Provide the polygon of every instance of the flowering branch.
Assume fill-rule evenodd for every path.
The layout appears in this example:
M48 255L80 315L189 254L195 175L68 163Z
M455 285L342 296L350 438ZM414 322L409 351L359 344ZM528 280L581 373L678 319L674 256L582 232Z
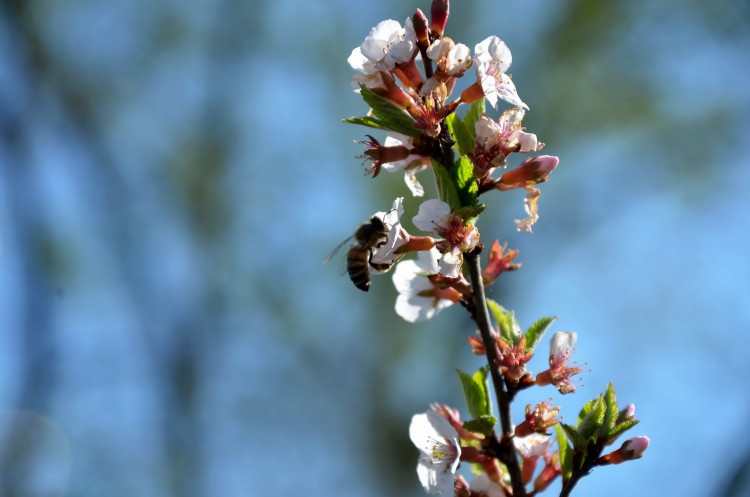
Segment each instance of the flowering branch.
M525 496L526 494L519 464L512 444L513 430L510 413L510 407L512 395L508 390L497 366L500 362L494 345L496 338L492 330L486 300L479 256L482 248L478 246L471 252L466 254L466 261L469 269L470 279L474 296L474 306L472 315L479 328L483 343L496 396L502 433L498 451L499 459L506 464L510 476L514 496Z
M411 221L422 234L411 234L402 226L403 198L395 199L390 210L376 212L333 252L345 248L349 277L357 288L368 292L372 277L393 270L393 282L398 292L394 311L408 322L429 320L457 302L470 312L480 334L467 337L472 353L485 356L488 364L472 374L457 371L470 418L463 422L457 409L438 404L413 417L408 433L420 452L417 474L425 490L446 497L528 497L544 491L559 477L562 481L561 496L568 496L579 480L594 468L640 458L648 446L648 437L629 438L619 449L605 454L605 449L636 423L633 404L619 411L613 386L582 407L576 423L562 424L558 408L546 401L526 406L524 420L514 425L512 401L519 389L553 386L560 394L574 393L579 383L572 377L585 371L571 360L578 334L567 331L552 334L547 368L534 375L527 367L554 317L542 317L523 332L513 313L485 296L485 288L506 272L522 267L514 261L519 252L493 240L484 271L479 258L483 248L477 223L486 206L478 201L480 196L524 189L527 218L515 221L517 231L529 232L539 218L540 184L548 181L560 160L552 155L530 155L508 170L516 154L534 154L544 147L535 134L527 132L521 123L529 107L520 97L508 72L512 59L509 47L497 36L488 36L472 50L444 35L449 15L449 0L432 0L429 20L419 8L403 25L392 19L377 24L348 60L357 73L351 83L371 109L366 115L344 121L389 133L382 141L368 134L362 157L371 163L365 172L375 179L382 172L403 171L407 189L417 198L426 194L416 174L430 169L435 179L438 197L424 200ZM456 83L474 67L476 78L451 101ZM478 475L470 484L458 472L461 462L471 464ZM486 114L485 101L495 108L502 102L511 106L495 120ZM491 377L499 419L495 418L487 374ZM558 451L551 451L556 438Z

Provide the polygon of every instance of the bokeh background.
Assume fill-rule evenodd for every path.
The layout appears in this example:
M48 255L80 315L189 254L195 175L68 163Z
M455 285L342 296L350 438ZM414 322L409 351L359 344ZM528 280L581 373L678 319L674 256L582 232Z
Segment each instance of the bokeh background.
M337 266L320 261L374 211L388 209L394 196L407 194L400 175L364 178L357 143L368 130L339 122L367 110L349 86L348 54L380 19L403 19L430 2L171 0L0 0L0 497L380 496L423 495L415 474L416 452L406 436L410 417L433 401L462 405L454 368L479 368L481 360L468 354L464 337L474 329L461 308L450 308L433 322L409 326L393 313L395 293L388 276L377 279L368 295L356 290ZM748 461L750 276L747 184L750 180L750 7L746 1L648 0L479 0L454 4L447 34L471 47L492 33L506 40L515 57L511 71L522 98L532 107L524 122L562 162L542 189L541 218L533 235L515 233L513 220L522 216L522 191L490 196L479 226L487 242L496 236L519 250L524 270L503 276L490 292L527 326L543 315L559 315L553 329L579 332L577 359L591 369L577 393L563 398L552 390L527 393L513 406L518 417L526 404L552 397L571 422L580 406L614 382L621 403L635 402L641 423L632 433L650 435L652 444L643 460L597 471L580 483L575 495L642 496L750 496ZM542 346L531 369L544 368L546 346ZM417 202L407 197L407 212L415 213Z

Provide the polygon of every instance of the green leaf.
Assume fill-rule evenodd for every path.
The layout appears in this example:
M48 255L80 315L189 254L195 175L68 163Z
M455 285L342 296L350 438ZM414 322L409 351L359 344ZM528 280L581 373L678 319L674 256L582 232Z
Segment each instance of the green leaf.
M473 222L477 216L485 210L486 206L485 204L475 204L477 205L463 207L456 211L456 212L464 221L469 222Z
M486 415L466 422L462 426L469 431L477 433L481 433L486 436L491 436L494 430L494 427L497 423L497 419L493 416Z
M438 193L440 199L448 204L453 212L457 211L462 207L460 199L451 175L439 162L432 160L432 169L435 175Z
M581 409L579 413L577 422L579 426L583 420L592 410L594 406L598 399L592 399L592 400L586 403Z
M526 340L526 350L531 351L535 349L544 334L552 323L556 320L556 315L551 317L544 317L535 322L526 332L525 336Z
M391 131L385 124L375 117L371 116L364 116L362 117L354 117L343 119L342 118L342 122L361 125L380 130Z
M561 423L556 426L559 426L563 429L567 437L571 442L574 448L580 448L584 445L583 441L579 435L577 430L572 426L565 423Z
M365 86L360 84L361 93L362 97L370 107L374 116L368 116L360 118L350 118L344 121L396 132L415 137L422 134L420 130L416 128L414 119L405 111L387 99L374 93Z
M602 435L608 435L615 426L619 414L615 391L612 384L609 383L603 397L606 405L605 415L602 424Z
M459 370L457 370L462 387L466 404L472 418L480 418L484 416L492 416L493 414L489 394L489 388L487 378L487 367L478 370L471 376Z
M457 114L453 113L446 117L445 121L452 138L455 142L454 146L458 154L462 156L474 151L474 139L469 129L465 125Z
M481 98L473 103L465 115L463 121L464 125L471 133L471 139L472 143L476 141L476 135L475 124L485 112L485 99Z
M558 424L555 428L557 440L559 457L562 473L563 481L567 481L572 475L573 456L572 451L564 431Z
M473 152L475 148L476 136L475 124L485 111L485 100L482 98L472 104L462 120L456 113L448 115L445 120L449 131L455 143L454 148L460 156L466 155Z
M515 318L513 311L509 311L493 300L487 298L487 304L489 309L492 313L498 326L501 338L509 345L515 345L521 337L521 329Z
M594 403L592 408L579 424L578 427L578 433L581 438L586 441L595 441L600 433L606 410L606 406L602 395Z
M474 169L474 164L467 156L463 155L455 162L454 166L451 170L451 175L457 191L461 205L461 207L472 206L476 205L478 190L478 185L473 173Z
M621 423L615 426L608 434L608 440L612 440L623 433L639 423L639 420L628 420Z

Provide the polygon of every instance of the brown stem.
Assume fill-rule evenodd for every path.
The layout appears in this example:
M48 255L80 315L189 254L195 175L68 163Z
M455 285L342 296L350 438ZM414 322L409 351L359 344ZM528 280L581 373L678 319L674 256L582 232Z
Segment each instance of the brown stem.
M481 276L481 265L479 257L481 250L481 245L474 250L465 254L465 261L468 265L471 283L474 296L474 307L473 317L479 327L480 333L482 337L496 396L502 433L497 450L499 458L507 467L511 481L514 497L525 497L526 495L520 467L513 443L513 430L510 413L510 404L511 399L504 380L497 366L499 361L495 344L495 338L492 332L483 283Z

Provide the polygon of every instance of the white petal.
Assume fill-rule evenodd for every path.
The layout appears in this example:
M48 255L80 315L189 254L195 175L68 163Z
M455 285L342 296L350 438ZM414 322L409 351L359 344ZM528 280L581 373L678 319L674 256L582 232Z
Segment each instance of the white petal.
M460 276L460 269L462 265L462 257L458 254L451 252L443 254L439 262L440 273L449 278L456 278Z
M511 78L506 74L501 74L501 80L496 85L496 90L499 97L512 105L528 110L529 108L519 97L515 86Z
M365 57L374 62L380 61L383 57L388 44L392 38L399 35L403 30L399 22L391 19L379 22L375 27L373 27L363 42L360 46L362 52Z
M489 479L488 475L484 473L478 476L471 482L470 486L471 490L487 496L488 497L502 497L506 496L499 484Z
M429 274L437 274L439 270L438 260L440 259L441 255L439 251L434 247L427 251L418 251L416 263L422 273Z
M431 199L424 202L420 205L418 213L412 220L414 225L419 229L423 231L430 232L434 231L434 223L451 213L450 207L448 204L438 199Z
M425 277L419 275L424 271L415 260L406 260L398 263L394 271L392 278L395 287L400 294L414 295L420 292L432 289L432 283Z
M400 293L397 297L395 308L396 313L407 322L413 323L425 321L431 319L435 315L437 311L432 305L433 299L404 293Z
M458 433L443 416L432 410L429 410L424 413L413 415L409 429L410 439L423 455L430 455L435 444L435 440L455 444L458 437Z
M569 355L573 353L573 348L577 340L577 334L574 332L556 332L552 337L550 341L550 356L558 356L566 354Z
M550 436L539 433L533 433L524 437L513 437L514 444L518 452L526 459L535 458L539 458L551 448L553 440Z
M418 169L410 169L406 171L404 177L406 185L415 197L422 197L425 192L423 187L416 177L416 173L420 170L422 170L422 168Z
M362 53L360 47L355 47L352 51L347 61L353 69L357 70L361 72L365 72L364 65L370 61Z
M490 36L475 46L475 55L482 63L487 64L493 61L497 63L498 69L502 72L506 72L512 62L512 56L510 51L506 44L497 36Z

